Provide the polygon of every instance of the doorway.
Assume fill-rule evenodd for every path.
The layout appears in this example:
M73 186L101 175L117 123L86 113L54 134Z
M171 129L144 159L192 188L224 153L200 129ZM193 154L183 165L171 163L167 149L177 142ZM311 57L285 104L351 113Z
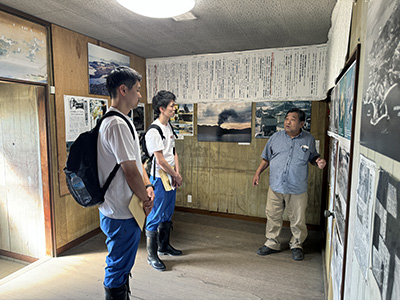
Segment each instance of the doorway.
M29 263L49 254L48 248L47 217L49 194L48 169L48 162L43 162L47 157L47 145L46 132L46 127L41 120L46 119L44 106L45 100L45 86L0 81L0 255Z

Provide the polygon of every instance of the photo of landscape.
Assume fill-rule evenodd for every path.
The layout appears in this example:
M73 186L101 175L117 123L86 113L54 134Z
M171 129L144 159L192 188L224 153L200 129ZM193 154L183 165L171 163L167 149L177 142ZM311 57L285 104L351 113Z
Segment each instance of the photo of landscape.
M243 142L247 143L251 142L251 102L224 102L220 103L198 103L198 141L232 142Z
M88 43L88 51L89 85L89 94L104 95L109 96L108 92L106 88L106 78L109 73L115 68L121 66L130 66L130 60L129 56L124 55L96 45Z

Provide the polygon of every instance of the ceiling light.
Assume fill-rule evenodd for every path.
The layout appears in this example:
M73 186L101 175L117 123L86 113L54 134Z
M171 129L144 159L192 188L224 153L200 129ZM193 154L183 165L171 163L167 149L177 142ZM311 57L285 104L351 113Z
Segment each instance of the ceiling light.
M173 18L174 20L178 22L183 21L185 21L194 20L198 18L190 12L188 12L174 17Z
M158 18L168 18L180 15L185 13L189 11L193 8L195 4L195 0L118 0L116 1L126 8L136 13L147 17Z

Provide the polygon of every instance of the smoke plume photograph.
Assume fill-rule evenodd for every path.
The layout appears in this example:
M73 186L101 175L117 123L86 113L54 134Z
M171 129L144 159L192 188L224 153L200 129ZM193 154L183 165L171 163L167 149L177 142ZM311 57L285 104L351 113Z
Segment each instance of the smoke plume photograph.
M225 102L221 103L198 103L198 123L197 127L198 131L198 141L232 142L251 142L251 102L246 103L240 102Z

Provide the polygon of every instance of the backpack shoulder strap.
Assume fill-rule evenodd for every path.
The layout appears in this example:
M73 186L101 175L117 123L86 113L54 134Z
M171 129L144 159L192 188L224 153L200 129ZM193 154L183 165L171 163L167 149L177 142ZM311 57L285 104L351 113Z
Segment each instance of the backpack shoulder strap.
M158 130L156 131L160 132L159 133L163 141L165 139L165 135L164 137L162 130L159 126L155 124L151 124L148 129L147 132L151 129L153 128Z
M106 118L112 116L117 116L123 119L127 124L132 134L134 141L135 139L135 137L133 128L130 122L120 113L116 111L108 111L101 119L98 125L100 126L100 123Z
M174 135L177 140L178 137L174 130L172 125L168 119L168 124L169 124Z
M112 116L117 116L125 120L132 134L133 140L135 140L135 136L133 128L131 124L121 113L114 111L108 111L100 120L98 124L96 126L99 130L102 121L106 118ZM115 176L120 166L119 164L116 164L111 172L108 177L102 189L104 195L108 188L111 183L112 180Z

